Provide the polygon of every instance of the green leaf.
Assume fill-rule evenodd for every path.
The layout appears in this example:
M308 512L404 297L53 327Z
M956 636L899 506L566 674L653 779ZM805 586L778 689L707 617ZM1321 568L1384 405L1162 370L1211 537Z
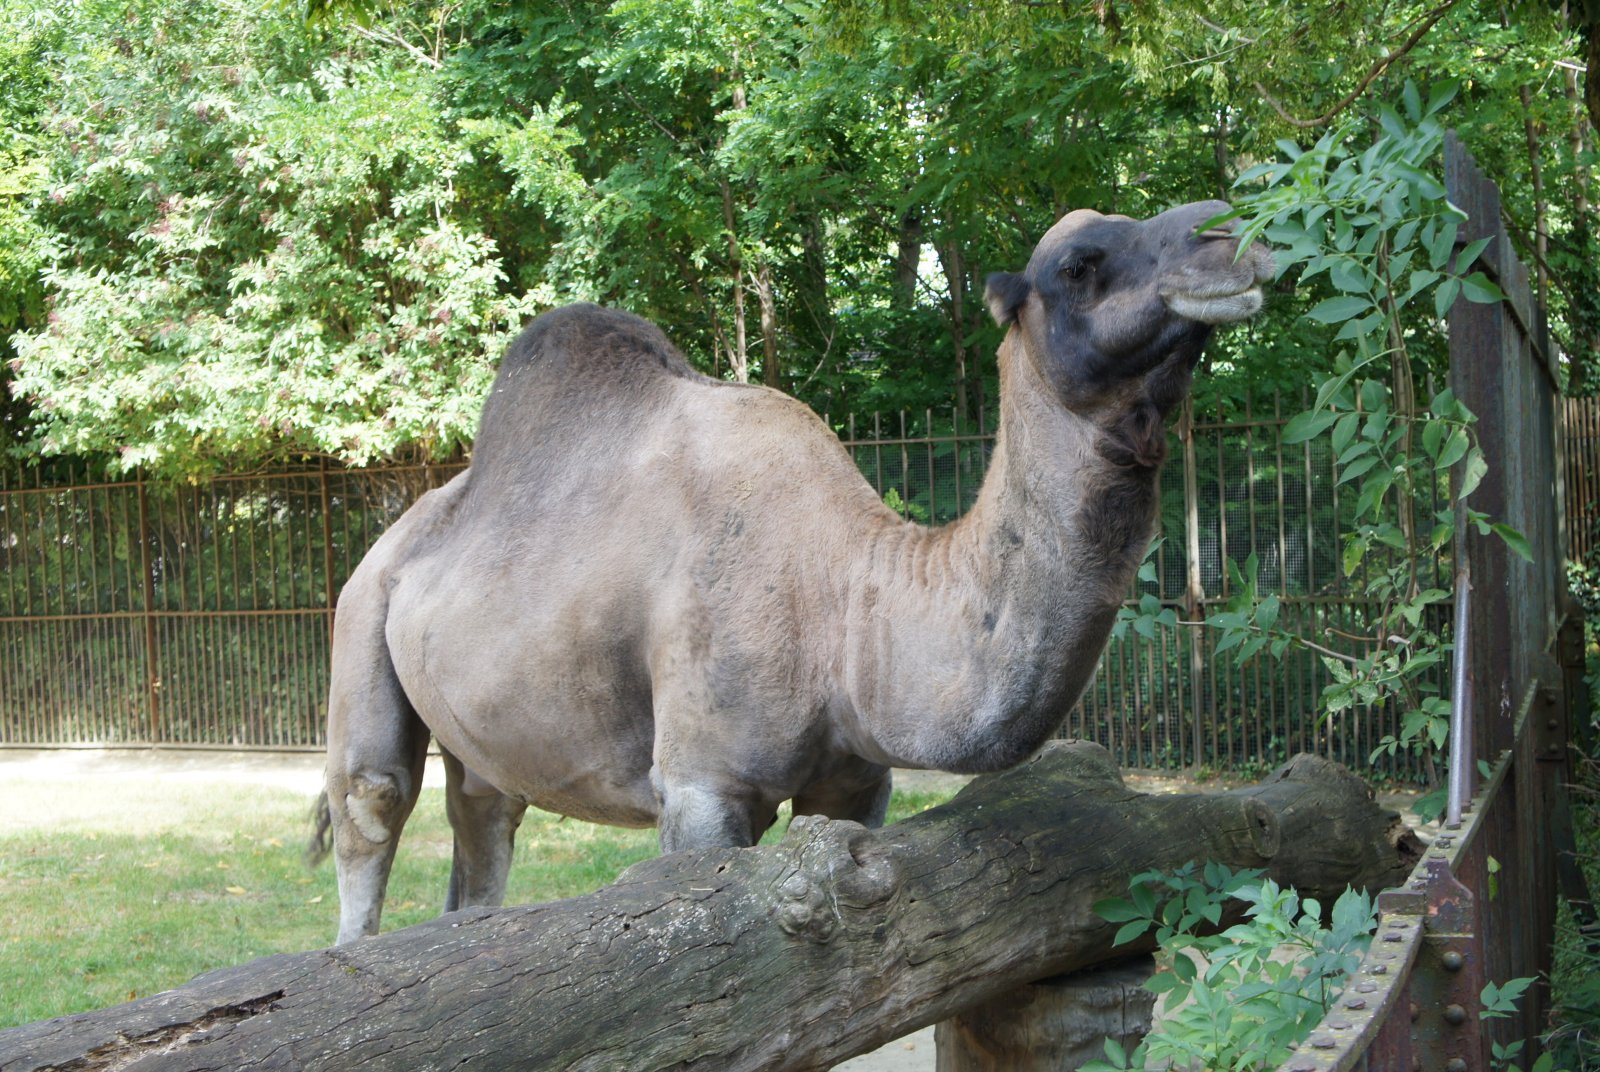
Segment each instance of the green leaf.
M1458 254L1456 260L1455 271L1458 275L1471 267L1491 241L1491 238L1482 238L1466 244Z
M1336 460L1336 465L1343 467L1348 465L1356 459L1371 452L1376 449L1376 444L1369 440L1361 439L1352 444L1344 451L1339 454Z
M1487 474L1489 468L1480 448L1474 447L1468 451L1456 493L1456 498L1466 498L1479 484L1483 476Z
M1363 408L1370 412L1379 410L1386 404L1388 396L1388 389L1382 382L1376 379L1370 379L1362 382L1359 394Z
M1359 538L1353 538L1346 541L1342 556L1342 567L1346 577L1352 576L1364 557L1368 549L1367 541Z
M1305 442L1321 434L1334 424L1339 415L1329 411L1308 411L1297 414L1288 421L1283 431L1283 443L1290 444Z
M1435 314L1441 319L1445 318L1461 291L1461 281L1455 278L1446 278L1434 292Z
M1526 561L1533 562L1533 557L1531 547L1526 537L1517 530L1507 524L1496 522L1490 525L1490 529L1502 539L1510 550Z
M1505 301L1506 297L1502 290L1482 272L1474 272L1460 280L1462 295L1472 302L1483 304L1491 304Z
M1457 224L1453 221L1446 221L1435 233L1429 246L1430 266L1435 269L1443 270L1448 262L1458 230Z
M1349 413L1339 418L1333 429L1331 440L1332 449L1337 453L1342 452L1349 443L1356 430L1359 419L1359 415L1355 413Z
M1147 920L1140 919L1126 923L1118 929L1113 939L1113 946L1119 946L1125 944L1144 934L1148 930L1150 925Z
M1382 460L1377 454L1371 454L1360 458L1342 470L1336 484L1341 485L1357 479L1368 472Z
M1414 123L1419 122L1423 116L1423 109L1419 91L1414 81L1407 79L1402 91L1402 101L1406 116Z
M1430 458L1437 459L1440 447L1449 426L1439 421L1430 420L1424 424L1421 437L1424 450Z
M1351 295L1344 295L1323 300L1305 314L1307 318L1323 323L1339 323L1361 315L1371 309L1373 304L1370 298Z
M1440 451L1435 463L1435 469L1447 469L1461 459L1466 454L1470 444L1465 428L1456 427L1445 442Z
M1270 631L1276 624L1280 608L1279 598L1275 595L1269 595L1261 601L1256 610L1255 617L1257 625L1264 630Z
M1094 903L1092 910L1103 919L1109 922L1122 922L1138 918L1138 912L1132 903L1125 898L1113 897L1099 900Z
M1456 97L1461 84L1457 81L1452 79L1434 83L1430 89L1429 99L1425 111L1425 116L1432 116L1447 106Z

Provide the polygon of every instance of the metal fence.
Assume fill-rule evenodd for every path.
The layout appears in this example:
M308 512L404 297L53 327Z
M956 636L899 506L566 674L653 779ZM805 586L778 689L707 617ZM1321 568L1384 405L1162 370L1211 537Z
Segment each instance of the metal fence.
M1600 397L1563 399L1562 405L1565 433L1565 456L1566 522L1568 541L1568 559L1583 562L1600 553Z
M0 744L139 743L229 747L310 748L322 745L332 609L338 590L371 543L418 496L461 470L460 464L349 470L331 468L225 477L189 487L132 479L93 483L79 473L48 481L11 474L0 486ZM1192 623L1232 596L1225 562L1257 556L1261 592L1279 594L1284 624L1320 635L1331 629L1358 636L1368 612L1340 570L1337 533L1348 510L1326 444L1285 445L1281 428L1297 406L1283 399L1265 416L1245 410L1181 420L1178 450L1161 477L1163 542L1154 554L1155 580L1141 585ZM1328 671L1306 651L1235 666L1232 654L1216 655L1212 630L1186 625L1145 638L1133 632L1111 642L1094 685L1065 721L1064 734L1101 741L1128 767L1260 769L1304 750L1361 766L1395 721L1387 710L1355 710L1326 725L1315 714ZM939 410L846 418L832 423L864 474L887 500L916 520L937 524L957 518L975 500L993 440L992 429ZM1404 778L1417 774L1400 763L1391 772Z

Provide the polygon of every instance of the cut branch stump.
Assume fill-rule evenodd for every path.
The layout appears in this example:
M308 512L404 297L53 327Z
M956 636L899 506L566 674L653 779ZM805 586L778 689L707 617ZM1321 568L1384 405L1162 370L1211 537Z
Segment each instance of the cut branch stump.
M1104 1040L1113 1039L1130 1055L1150 1030L1156 995L1142 986L1156 970L1154 960L1147 955L1025 985L967 1010L937 1026L935 1036L937 1051L936 1072L1073 1072L1092 1060L1105 1058Z
M1266 869L1273 878L1329 903L1348 884L1377 889L1402 881L1416 858L1417 842L1354 775L1317 757L1297 756L1262 785L1223 794L1147 795L1126 788L1107 753L1096 745L1063 741L1012 771L977 779L948 804L875 832L849 822L800 817L776 846L687 851L640 863L596 894L524 908L471 909L344 947L264 958L132 1003L0 1031L0 1071L257 1069L382 1070L730 1069L820 1070L1028 983L1147 950L1111 944L1116 928L1093 913L1096 900L1126 893L1130 876L1199 859Z

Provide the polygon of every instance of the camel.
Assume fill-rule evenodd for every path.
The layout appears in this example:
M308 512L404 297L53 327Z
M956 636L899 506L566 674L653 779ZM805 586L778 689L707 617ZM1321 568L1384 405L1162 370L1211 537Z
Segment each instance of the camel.
M985 303L1007 332L999 350L1001 416L991 465L974 507L954 524L924 528L887 508L826 425L801 403L773 389L714 380L694 371L654 325L626 313L582 304L539 315L508 348L485 406L469 469L418 501L369 551L338 598L332 661L325 799L316 845L332 832L340 898L339 943L376 933L398 836L417 799L430 733L443 752L454 853L445 909L501 904L516 830L528 806L594 822L658 828L661 851L753 844L787 800L795 813L882 824L894 766L984 773L1018 764L1049 739L1088 684L1154 530L1167 415L1188 393L1193 368L1214 328L1255 314L1274 260L1259 243L1242 250L1227 227L1196 231L1228 205L1203 201L1140 221L1081 209L1065 216L1040 240L1024 272L989 276Z

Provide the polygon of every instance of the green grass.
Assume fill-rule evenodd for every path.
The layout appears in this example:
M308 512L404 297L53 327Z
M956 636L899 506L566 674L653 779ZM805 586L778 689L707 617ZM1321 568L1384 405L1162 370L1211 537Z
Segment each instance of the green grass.
M203 972L270 954L324 947L337 932L337 897L332 863L310 871L303 862L312 799L301 793L268 787L189 783L165 787L130 783L113 787L110 807L81 807L86 787L20 779L7 786L0 807L0 898L6 921L0 936L0 1028L112 1004L172 988ZM587 894L611 881L623 868L657 853L655 831L602 827L530 810L519 834L507 901L514 905ZM441 790L427 788L401 839L382 924L385 932L432 918L439 912L449 872L450 839ZM896 793L890 819L911 815L946 799L946 793ZM781 837L782 821L767 837Z

